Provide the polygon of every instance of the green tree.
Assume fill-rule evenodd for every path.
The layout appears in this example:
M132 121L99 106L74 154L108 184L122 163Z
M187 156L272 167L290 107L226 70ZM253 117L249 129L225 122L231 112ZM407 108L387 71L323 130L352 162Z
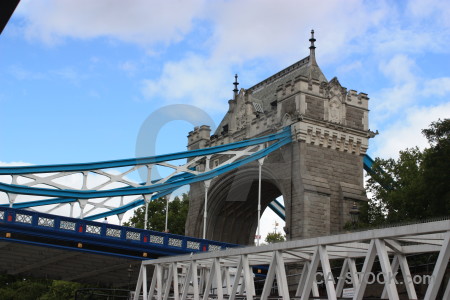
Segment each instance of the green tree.
M424 129L422 132L428 140L431 146L430 148L424 151L423 168L423 182L424 192L428 199L430 200L426 208L429 215L436 216L450 215L450 119L444 119L432 123L429 129Z
M20 276L4 275L0 275L0 299L5 300L49 300L70 299L74 299L75 291L83 286L78 283L55 280L48 280L33 278L24 278Z
M0 282L3 284L0 288L0 299L11 300L32 300L39 299L39 297L48 291L48 286L47 282L41 280L25 279L21 277L18 277L6 275L2 275Z
M188 195L183 192L181 199L177 196L174 200L169 202L168 227L169 232L174 234L185 235L185 226L189 205ZM148 208L148 229L163 232L165 229L166 207L166 200L163 198L159 198L150 202ZM138 228L144 228L145 210L145 205L135 211L134 215L123 225Z
M417 147L400 151L398 160L390 159L375 159L374 174L367 180L367 191L372 194L372 199L361 207L361 221L366 224L375 225L386 222L395 222L419 220L434 217L450 215L450 118L431 123L430 128L422 131L430 143L430 147L421 152Z
M53 280L51 285L50 285L49 289L44 295L39 298L39 300L49 300L70 299L74 299L76 290L81 288L82 286L80 283L70 282L58 280Z
M265 239L265 242L269 244L271 244L285 241L285 236L280 233L276 232L271 232L273 233L268 233Z

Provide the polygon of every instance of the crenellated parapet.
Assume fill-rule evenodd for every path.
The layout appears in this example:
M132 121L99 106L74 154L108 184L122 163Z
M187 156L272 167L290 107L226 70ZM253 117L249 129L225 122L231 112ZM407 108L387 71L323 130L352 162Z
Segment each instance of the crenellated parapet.
M320 140L332 139L335 146L340 145L343 135L346 141L344 144L350 145L350 153L365 154L368 146L368 139L372 136L368 128L368 98L366 93L358 93L354 90L348 90L340 84L337 78L333 78L330 82L325 81L311 80L301 74L281 83L270 78L264 81L268 86L263 90L264 85L260 83L247 90L241 89L234 99L229 100L229 110L209 142L209 146L233 142L256 136L270 133L279 130L285 126L295 124L296 128L302 132L302 136L308 134L306 128L320 128L324 135ZM274 77L280 81L282 77ZM288 70L295 71L291 66ZM274 90L272 95L268 90ZM337 150L344 148L337 146ZM289 75L289 73L283 72L282 74ZM310 135L315 141L314 135ZM326 145L331 145L327 141Z
M193 131L189 132L188 137L188 149L191 150L199 149L209 147L210 145L209 140L210 142L210 133L211 131L210 126L204 125L200 126L195 127Z
M344 131L342 127L330 125L322 125L310 124L306 122L299 122L292 125L293 136L295 140L305 142L305 143L333 150L350 153L358 155L365 155L368 148L368 136L363 137L356 132L352 132Z

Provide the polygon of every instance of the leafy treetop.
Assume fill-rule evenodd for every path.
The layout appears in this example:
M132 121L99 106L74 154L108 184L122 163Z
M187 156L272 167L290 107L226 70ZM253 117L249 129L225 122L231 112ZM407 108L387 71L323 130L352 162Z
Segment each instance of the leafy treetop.
M180 200L178 196L174 198L174 200L169 202L168 219L168 229L170 233L184 235L185 233L185 226L189 205L188 194L183 193ZM165 230L166 208L166 198L159 198L150 202L148 206L148 229L162 232ZM130 221L124 223L124 226L128 226L138 228L144 228L145 210L145 206L142 207L134 211L134 215L128 220Z
M373 167L374 173L367 181L366 189L372 195L372 199L361 207L361 225L366 226L379 225L386 222L394 222L413 221L436 217L449 216L450 212L450 119L444 119L432 123L428 129L421 130L431 146L421 151L416 147L400 151L398 160L377 158Z

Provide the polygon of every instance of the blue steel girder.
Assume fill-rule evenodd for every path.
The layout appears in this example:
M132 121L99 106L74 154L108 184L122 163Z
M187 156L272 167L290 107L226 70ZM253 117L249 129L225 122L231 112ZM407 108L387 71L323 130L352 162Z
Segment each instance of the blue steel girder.
M27 208L39 206L52 205L60 206L64 204L78 202L83 216L83 208L81 202L102 198L100 203L94 203L94 208L84 214L86 219L96 219L112 215L118 215L145 203L142 195L149 195L153 199L169 194L180 187L192 183L211 179L248 163L266 156L281 147L291 142L291 132L289 126L278 133L224 145L208 148L150 157L92 163L39 166L0 167L0 175L11 175L11 183L0 183L0 190L6 193L15 207ZM124 176L135 171L140 167L144 167L148 173L155 164L170 167L176 171L164 178L144 183L135 183ZM75 174L83 174L83 187L79 190L51 181L61 177L74 175ZM229 157L227 161L212 169L197 171L195 166L216 155L225 155ZM94 188L87 189L87 177L91 173L108 177L109 181L101 184ZM118 207L113 207L107 202L118 197L131 197L138 197ZM14 202L16 195L27 195L35 197L53 197L50 199ZM102 169L112 169L121 167L131 167L131 169L119 175L106 172ZM168 161L183 159L191 159L185 164L180 166L170 165ZM96 206L108 210L99 213L88 215ZM104 189L110 183L117 183L128 186ZM18 178L32 179L26 184L18 184ZM42 185L51 187L36 187Z
M290 139L281 139L280 141L273 144L267 148L255 154L243 159L221 167L205 172L194 177L158 184L148 186L136 187L132 189L126 188L107 190L98 190L94 191L90 190L60 190L45 188L28 187L20 185L0 183L0 190L8 193L39 196L58 197L68 197L82 199L86 199L110 197L137 195L149 194L168 189L180 187L184 185L206 180L211 179L253 161L263 157L269 154L273 151L290 142Z
M105 223L96 222L83 219L72 218L12 208L0 207L0 232L7 234L5 240L51 247L68 248L72 250L79 250L93 252L102 252L109 255L145 259L163 256L206 251L215 251L238 246L237 245L166 233L121 226Z
M283 130L277 133L223 145L206 148L175 153L148 157L98 162L89 163L69 164L52 165L32 166L0 167L0 175L6 175L38 173L71 172L123 167L141 165L155 164L163 162L186 158L191 158L201 156L216 154L230 150L261 144L288 137L291 136L290 127L285 127Z

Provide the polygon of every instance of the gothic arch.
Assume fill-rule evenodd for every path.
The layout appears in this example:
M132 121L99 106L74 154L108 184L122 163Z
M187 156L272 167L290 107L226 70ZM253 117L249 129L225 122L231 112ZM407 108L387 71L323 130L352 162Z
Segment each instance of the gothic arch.
M253 164L224 175L212 182L208 192L208 212L206 238L209 239L240 244L253 244L254 240L253 238L257 228L258 175L258 168L257 164ZM263 166L262 173L261 213L266 209L270 202L282 195L282 188L275 178L271 170ZM197 225L199 232L203 227L203 223L198 221Z

